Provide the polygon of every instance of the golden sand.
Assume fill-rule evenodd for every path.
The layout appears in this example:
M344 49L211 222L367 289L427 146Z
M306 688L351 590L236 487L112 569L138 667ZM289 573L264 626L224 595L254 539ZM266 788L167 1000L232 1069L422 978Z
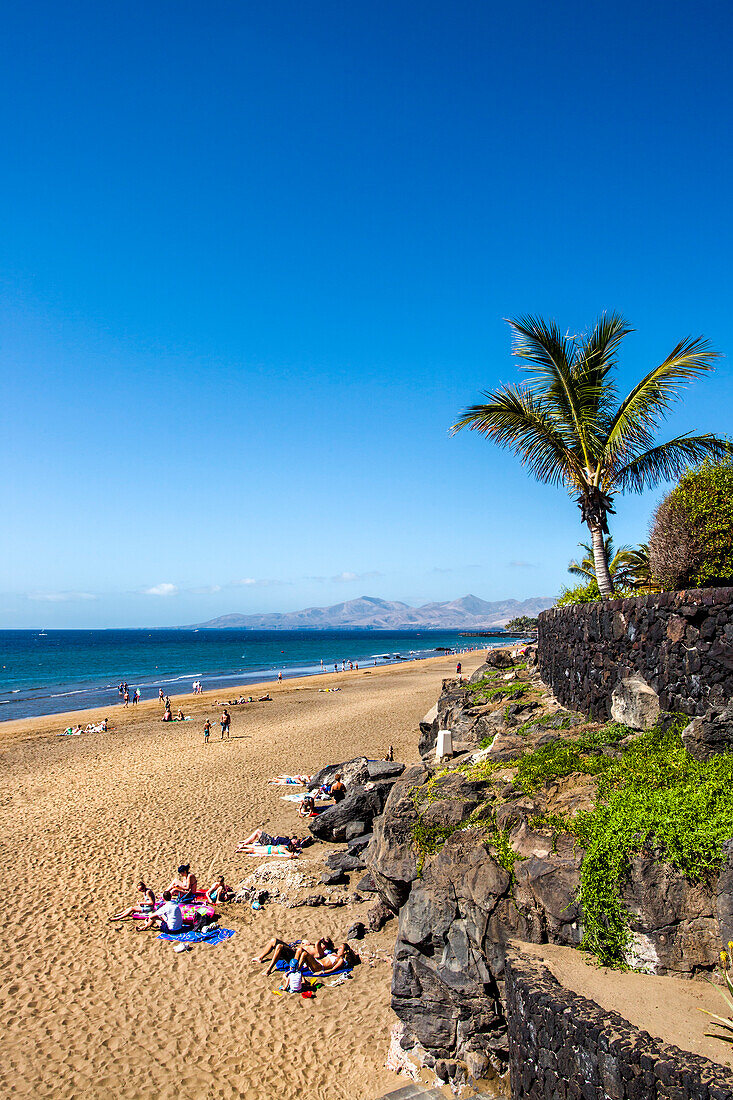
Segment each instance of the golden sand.
M4 927L0 992L3 1050L0 1081L5 1092L17 1097L120 1098L290 1098L303 1094L327 1100L368 1100L405 1083L383 1067L394 1017L389 1007L390 956L396 923L363 941L366 951L382 957L364 963L343 986L323 989L314 1000L272 994L277 981L251 962L252 955L274 932L289 940L324 933L339 936L375 902L340 909L226 906L222 922L237 934L223 945L176 954L170 944L106 921L109 915L135 900L134 886L142 875L159 891L170 881L179 863L188 862L206 887L220 871L236 884L259 863L233 853L237 842L258 826L291 832L300 824L296 809L268 779L280 772L315 772L321 765L362 754L381 758L392 743L398 760L416 759L419 719L437 700L442 678L455 672L455 658L439 657L397 666L305 678L243 689L256 697L268 688L275 701L232 708L231 741L219 742L217 692L173 699L194 721L162 724L157 702L11 722L0 725L3 780L0 798L0 852L12 914ZM69 724L96 720L108 713L113 733L64 738L55 735ZM326 848L317 844L293 865L320 877ZM203 746L204 715L213 721L212 743ZM461 657L467 673L479 665L481 653ZM318 692L324 686L341 686L340 692Z

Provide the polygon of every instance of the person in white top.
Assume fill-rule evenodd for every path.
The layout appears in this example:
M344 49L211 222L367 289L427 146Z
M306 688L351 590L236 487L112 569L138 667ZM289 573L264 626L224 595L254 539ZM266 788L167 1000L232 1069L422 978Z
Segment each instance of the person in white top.
M158 924L162 932L172 933L181 932L183 921L180 905L173 901L171 892L167 890L163 894L163 903L153 912L145 923L145 927L153 927Z

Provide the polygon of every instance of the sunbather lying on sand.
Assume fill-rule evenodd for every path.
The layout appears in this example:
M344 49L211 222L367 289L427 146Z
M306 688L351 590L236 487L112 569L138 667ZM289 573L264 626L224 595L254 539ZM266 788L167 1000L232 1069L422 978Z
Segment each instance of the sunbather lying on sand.
M352 967L361 961L358 955L347 942L343 942L338 949L325 954L319 959L312 953L305 950L301 951L299 959L301 967L307 967L315 974L328 974L346 967Z
M270 952L274 952L266 973L270 974L276 967L277 962L281 960L288 963L306 953L321 959L330 951L334 950L333 941L326 937L314 943L302 942L294 946L274 936L260 955L253 958L252 962L264 962Z
M237 847L236 851L240 852L253 847L276 846L282 846L293 852L297 852L311 842L311 838L301 838L297 836L272 836L260 828L255 830Z
M237 849L237 851L249 856L260 857L271 856L288 859L293 859L298 858L299 852L293 849L289 842L288 844L272 845L259 844L245 845L240 845Z
M118 914L114 915L109 918L110 922L132 919L136 913L152 913L156 906L156 897L154 891L150 888L141 880L136 888L142 896L141 900Z

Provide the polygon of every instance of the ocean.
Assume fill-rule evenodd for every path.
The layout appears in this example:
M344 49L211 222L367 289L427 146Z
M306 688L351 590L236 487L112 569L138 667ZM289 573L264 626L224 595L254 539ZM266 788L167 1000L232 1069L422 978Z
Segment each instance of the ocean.
M0 631L0 721L110 705L119 703L118 684L126 680L132 692L139 686L143 699L158 698L159 687L172 697L192 691L193 680L202 680L204 690L219 689L224 693L239 685L275 678L280 670L285 678L314 674L322 670L334 672L334 664L351 661L365 667L435 655L440 648L458 651L491 645L492 639L461 637L457 631L434 630L410 631L347 630L329 631L165 630L104 630ZM510 639L504 637L493 644L505 644Z

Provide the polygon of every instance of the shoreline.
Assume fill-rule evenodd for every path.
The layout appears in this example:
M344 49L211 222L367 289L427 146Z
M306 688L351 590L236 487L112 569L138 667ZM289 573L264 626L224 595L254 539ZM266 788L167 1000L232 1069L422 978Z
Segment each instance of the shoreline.
M231 686L226 690L212 689L196 695L191 692L171 696L174 711L179 706L195 721L199 718L203 721L206 711L213 707L231 706L232 720L239 713L252 711L271 705L257 700L256 693L270 693L274 700L299 691L308 691L316 687L330 688L365 682L366 677L377 679L399 673L430 668L440 662L453 661L457 655L441 653L431 657L388 663L365 669L291 676L280 683L276 679ZM16 742L58 735L68 726L94 724L106 717L111 721L108 734L82 733L79 739L108 736L120 732L140 721L160 719L161 705L158 699L148 699L126 708L119 702L102 706L0 721L0 753ZM234 697L242 694L253 694L254 702L245 704L228 704L227 695ZM190 729L190 723L160 723L162 728L175 730ZM457 656L474 658L486 653L488 647L480 647Z
M159 689L171 695L187 694L182 688L196 680L204 681L207 692L248 694L282 673L283 681L329 675L337 663L341 672L342 659L327 658L320 666L311 651L299 657L289 654L290 665L272 662L272 656L268 656L259 667L239 668L235 662L228 671L226 664L219 664L217 670L205 671L211 661L211 654L198 652L185 661L189 672L179 672L173 663L168 671L165 662L172 656L164 651L148 657L151 662L163 658L163 669L150 667L144 672L135 669L138 659L132 659L132 670L121 676L97 668L94 679L80 679L68 669L64 669L65 679L56 680L51 666L42 684L32 684L19 688L10 680L0 692L0 725L24 719L34 719L114 707L120 700L117 689L118 681L128 680L131 694L137 686L141 688L146 701L155 700ZM492 646L521 643L522 635L509 635L479 644L461 644L456 638L436 631L434 641L445 640L449 645L424 645L429 639L426 635L399 639L403 644L399 647L394 636L371 638L369 648L376 646L378 641L391 642L385 653L353 654L353 663L362 666L352 671L370 671L387 666L397 666L418 660L449 656L460 657ZM123 654L118 664L124 668L130 655ZM232 654L218 654L225 662ZM202 671L189 671L198 664ZM346 645L354 639L345 638Z

